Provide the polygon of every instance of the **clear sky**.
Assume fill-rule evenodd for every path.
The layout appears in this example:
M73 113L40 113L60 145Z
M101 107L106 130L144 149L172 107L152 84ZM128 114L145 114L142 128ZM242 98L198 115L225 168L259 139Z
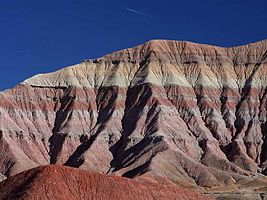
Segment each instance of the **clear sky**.
M0 77L0 90L12 87L18 83L35 74L54 71L68 65L78 63L84 59L99 57L116 50L131 47L152 39L163 39L184 40L223 46L234 46L257 41L267 38L267 0L261 0L148 0L22 0L0 0L0 66L1 70Z

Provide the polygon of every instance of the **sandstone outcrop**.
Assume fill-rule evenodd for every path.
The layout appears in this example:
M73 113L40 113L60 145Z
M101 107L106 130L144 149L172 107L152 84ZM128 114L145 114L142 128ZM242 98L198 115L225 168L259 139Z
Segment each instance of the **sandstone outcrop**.
M0 161L0 173L8 177L39 165L58 164L133 178L140 177L158 179L163 178L184 186L217 187L234 184L249 178L259 178L267 172L267 123L266 119L267 99L267 40L238 47L224 48L187 42L160 40L153 40L139 46L112 53L101 58L83 62L52 73L36 75L13 88L0 93L0 146L1 150Z
M0 183L0 200L9 199L14 199L33 200L37 199L50 200L79 200L77 199L90 200L123 200L127 199L132 200L207 200L212 200L213 198L192 191L181 189L172 185L165 185L144 181L137 181L126 178L106 175L97 173L91 173L87 171L67 167L50 165L50 166L39 167L23 172L8 179Z

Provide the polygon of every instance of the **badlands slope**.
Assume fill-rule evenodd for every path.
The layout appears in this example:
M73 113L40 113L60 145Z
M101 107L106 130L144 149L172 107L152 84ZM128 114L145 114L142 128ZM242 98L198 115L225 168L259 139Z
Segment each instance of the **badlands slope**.
M139 177L168 180L174 183L189 187L221 187L261 178L267 171L267 124L266 120L267 98L267 40L238 47L224 48L187 42L160 40L153 40L139 46L112 53L101 58L83 62L52 73L36 75L13 88L0 93L0 147L2 151L0 158L0 173L7 177L39 165L58 164L132 178Z
M0 199L33 200L41 199L46 200L116 200L165 200L211 200L214 198L202 195L199 193L181 189L169 184L165 185L144 181L138 181L120 177L112 176L96 173L90 173L87 171L66 167L51 165L49 166L44 166L25 171L0 183Z

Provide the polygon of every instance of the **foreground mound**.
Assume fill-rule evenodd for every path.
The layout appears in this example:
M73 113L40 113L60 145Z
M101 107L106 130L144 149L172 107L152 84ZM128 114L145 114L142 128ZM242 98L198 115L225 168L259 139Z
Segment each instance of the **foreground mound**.
M98 173L92 173L82 170L54 165L49 165L35 168L21 173L10 178L0 183L0 199L24 199L28 200L33 199L47 199L51 200L55 199L57 200L66 199L70 200L85 199L100 199L104 200L107 199L111 200L126 199L147 199L145 200L154 199L161 199L194 200L194 199L201 200L211 199L198 193L178 188L171 185L162 185L150 182L138 181L120 177L106 175Z

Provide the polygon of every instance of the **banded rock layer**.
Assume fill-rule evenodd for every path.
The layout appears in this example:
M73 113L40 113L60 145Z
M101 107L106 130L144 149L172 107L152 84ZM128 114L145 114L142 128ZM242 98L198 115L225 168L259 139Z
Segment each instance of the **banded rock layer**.
M265 136L267 132L266 112L267 104L267 40L239 47L225 48L186 42L154 40L136 47L116 52L94 60L88 60L52 73L36 75L13 88L0 93L0 147L2 151L0 158L0 173L8 177L22 171L39 165L58 164L134 178L140 176L146 178L164 179L186 186L202 186L207 187L229 185L247 178L258 177L266 173L267 159L267 141Z

